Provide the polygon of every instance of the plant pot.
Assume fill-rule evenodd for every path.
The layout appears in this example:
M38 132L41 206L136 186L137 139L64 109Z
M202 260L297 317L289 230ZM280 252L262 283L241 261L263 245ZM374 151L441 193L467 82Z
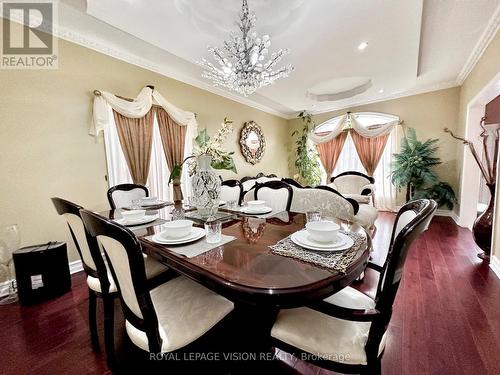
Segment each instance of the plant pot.
M219 206L221 189L221 180L211 167L212 157L208 155L202 155L197 158L198 170L191 179L194 204L200 216L204 218L207 218L216 214Z
M492 240L493 219L494 213L494 207L496 184L487 184L491 194L490 199L487 209L478 217L474 223L472 231L474 240L478 247L480 247L483 251L483 253L478 254L478 257L486 261L490 260Z

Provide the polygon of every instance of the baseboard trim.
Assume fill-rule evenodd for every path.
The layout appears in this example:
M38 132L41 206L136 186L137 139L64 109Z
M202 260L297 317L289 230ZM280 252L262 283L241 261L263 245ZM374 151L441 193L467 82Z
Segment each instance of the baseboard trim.
M500 279L500 259L496 256L492 255L490 259L490 267L498 278Z
M452 210L439 209L437 210L436 211L436 216L451 217L456 224L458 225L459 219L458 215Z
M73 274L79 272L83 270L82 262L81 260L77 260L69 263L70 274ZM6 296L8 294L9 290L9 286L11 282L11 280L0 283L0 297Z

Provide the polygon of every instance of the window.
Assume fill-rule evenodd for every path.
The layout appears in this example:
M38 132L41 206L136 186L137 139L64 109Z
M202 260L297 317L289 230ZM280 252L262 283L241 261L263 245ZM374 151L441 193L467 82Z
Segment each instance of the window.
M153 126L153 137L149 175L147 185L151 196L155 196L164 201L173 201L173 190L172 185L168 183L170 171L167 165L160 136L157 120L155 115ZM110 126L105 127L104 135L108 173L108 181L109 187L124 183L132 183L132 179L121 146L118 136L111 107L109 107ZM181 186L184 197L188 197L191 193L191 186L189 182L189 176L185 167L181 179ZM189 135L186 135L186 141L184 153L184 158L192 154L192 142L189 141Z
M398 141L397 134L397 125L391 133L389 137L381 159L374 173L375 183L375 206L381 210L387 210L392 211L396 209L396 188L393 186L390 178L392 170L392 156L397 150ZM361 162L350 134L349 133L341 152L333 173L334 176L347 171L357 171L367 173ZM355 117L357 122L363 126L368 127L381 124L385 124L399 119L399 117L381 113L364 112L360 113L350 114ZM327 133L331 131L341 123L343 116L337 116L317 126L314 133ZM346 130L353 127L348 116L343 128ZM326 173L323 168L323 181L329 183L330 176L326 177Z

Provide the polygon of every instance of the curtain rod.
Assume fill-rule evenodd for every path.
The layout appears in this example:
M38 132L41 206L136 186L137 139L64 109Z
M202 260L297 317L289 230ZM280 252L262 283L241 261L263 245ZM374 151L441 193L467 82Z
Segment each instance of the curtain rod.
M102 94L100 90L95 89L93 92L94 95L97 96L101 96ZM146 85L146 87L151 88L149 89L153 90L156 88L152 85Z

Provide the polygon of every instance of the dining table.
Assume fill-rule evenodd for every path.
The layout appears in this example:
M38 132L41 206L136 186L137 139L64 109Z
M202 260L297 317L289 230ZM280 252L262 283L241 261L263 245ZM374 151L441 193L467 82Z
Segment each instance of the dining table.
M157 210L149 210L146 214L159 216L154 222L136 227L128 227L138 238L146 255L154 258L179 273L222 295L237 304L242 304L279 309L304 306L311 302L330 296L358 279L366 267L372 247L370 235L359 225L335 219L345 233L355 233L361 240L361 244L344 272L327 268L295 258L277 254L269 248L294 233L304 228L306 221L305 213L282 212L262 218L220 208L219 213L223 218L222 235L235 237L231 241L213 248L194 257L188 257L176 253L173 246L156 243L152 240L152 236L162 231L162 225L171 219L180 206L168 206ZM121 209L100 212L101 215L114 220L121 218ZM203 227L203 222L194 219L194 226ZM185 206L186 216L194 210ZM201 238L200 243L207 239Z

